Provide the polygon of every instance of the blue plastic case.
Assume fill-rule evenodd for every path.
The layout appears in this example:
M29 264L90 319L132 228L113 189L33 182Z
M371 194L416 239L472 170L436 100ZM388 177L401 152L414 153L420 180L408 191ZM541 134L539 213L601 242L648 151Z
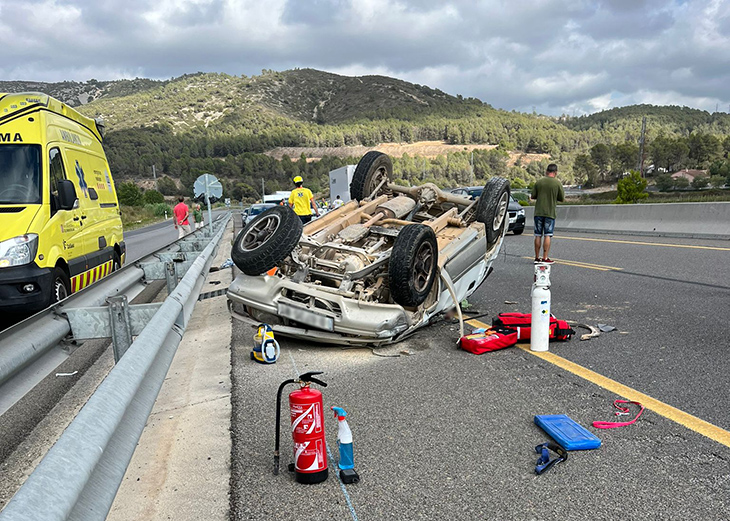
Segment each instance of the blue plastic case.
M548 434L562 447L566 450L586 450L599 448L601 444L601 440L569 417L563 414L557 415L535 415L534 420L535 424L542 428Z

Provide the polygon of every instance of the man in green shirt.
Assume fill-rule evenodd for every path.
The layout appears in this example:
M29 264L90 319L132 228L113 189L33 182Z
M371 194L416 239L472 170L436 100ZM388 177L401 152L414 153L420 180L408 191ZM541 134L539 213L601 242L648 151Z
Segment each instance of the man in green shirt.
M531 198L536 200L534 215L534 235L535 263L550 263L554 262L548 257L555 225L557 201L564 201L564 192L562 184L556 177L558 168L556 164L551 164L547 166L546 176L536 182L532 189ZM541 258L540 254L542 248L543 254Z

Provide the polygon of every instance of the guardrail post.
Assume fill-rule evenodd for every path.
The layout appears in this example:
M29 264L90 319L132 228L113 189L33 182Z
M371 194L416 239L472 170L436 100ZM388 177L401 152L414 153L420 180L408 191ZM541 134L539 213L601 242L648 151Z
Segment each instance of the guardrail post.
M118 296L108 297L109 311L112 336L114 358L116 364L120 360L132 343L131 324L128 305L128 300L126 295L120 295Z
M177 277L177 272L175 264L172 260L165 263L166 270L165 271L168 295L172 294L172 293L177 285L178 278Z

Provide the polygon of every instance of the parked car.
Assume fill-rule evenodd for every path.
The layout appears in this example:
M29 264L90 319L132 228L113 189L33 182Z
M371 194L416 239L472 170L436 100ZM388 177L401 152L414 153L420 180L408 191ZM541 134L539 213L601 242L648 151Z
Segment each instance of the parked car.
M304 226L289 207L273 207L252 219L234 240L231 257L241 271L228 289L229 308L233 316L253 324L267 322L279 334L339 345L380 345L401 340L476 291L491 271L506 233L510 182L498 176L489 180L481 196L475 199L445 192L430 182L413 188L392 184L392 161L387 155L373 151L365 154L356 167L350 187L351 201Z
M510 200L508 208L509 220L509 224L508 231L518 235L523 234L525 227L525 211L516 199L510 195ZM471 187L465 187L453 189L450 192L455 194L469 197L475 199L480 196L484 188L480 186L475 186Z
M272 203L257 203L259 204L254 204L247 208L242 211L242 226L246 226L250 221L263 212L279 205Z

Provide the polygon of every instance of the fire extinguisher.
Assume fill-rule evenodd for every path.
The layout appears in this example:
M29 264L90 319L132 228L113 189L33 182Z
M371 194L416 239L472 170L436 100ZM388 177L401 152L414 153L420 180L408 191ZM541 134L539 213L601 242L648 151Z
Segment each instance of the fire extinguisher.
M274 474L277 475L279 470L279 461L281 401L282 393L285 386L292 383L300 384L300 387L289 394L289 398L292 433L294 445L294 462L293 467L296 481L300 483L311 484L322 482L328 478L326 443L325 438L322 394L319 390L310 388L312 382L326 388L326 383L314 377L322 372L308 372L295 379L286 380L279 387L277 395L276 416L276 437L274 457Z

